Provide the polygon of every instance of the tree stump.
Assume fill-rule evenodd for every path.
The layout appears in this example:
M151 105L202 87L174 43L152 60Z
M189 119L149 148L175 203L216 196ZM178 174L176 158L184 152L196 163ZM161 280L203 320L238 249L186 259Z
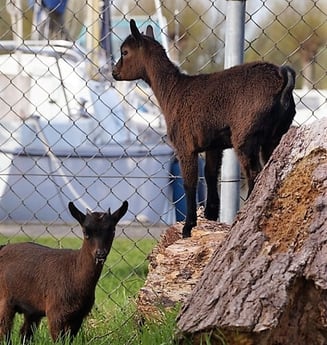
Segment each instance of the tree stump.
M208 330L217 335L215 344L223 344L219 339L224 338L226 344L276 345L280 344L313 345L327 344L327 117L306 126L290 129L259 176L252 194L238 214L228 235L212 256L201 277L183 307L178 319L178 327L185 334L198 335Z
M149 256L149 272L144 287L141 288L137 299L138 314L143 318L148 319L160 317L162 310L173 307L180 303L184 302L193 289L200 277L205 267L218 245L220 245L228 232L229 226L212 221L207 221L199 216L198 225L192 230L192 237L186 239L182 239L182 230L183 224L179 223L170 227L161 237L160 241Z

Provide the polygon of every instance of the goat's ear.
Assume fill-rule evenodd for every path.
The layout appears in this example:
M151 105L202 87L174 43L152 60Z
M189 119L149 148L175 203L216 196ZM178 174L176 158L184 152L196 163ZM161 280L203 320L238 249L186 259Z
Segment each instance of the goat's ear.
M124 201L121 207L114 212L111 216L111 217L114 221L117 224L120 219L124 216L128 209L128 202L126 201ZM109 208L108 214L110 215L110 210Z
M150 25L148 25L146 29L146 31L145 35L153 39L154 39L154 31L152 26Z
M69 202L68 207L72 216L78 221L81 225L84 224L85 218L86 216L80 211L79 211L73 203L74 202Z
M134 19L131 19L130 24L130 28L132 36L137 40L138 40L142 39L142 35L138 29L136 25L136 23Z

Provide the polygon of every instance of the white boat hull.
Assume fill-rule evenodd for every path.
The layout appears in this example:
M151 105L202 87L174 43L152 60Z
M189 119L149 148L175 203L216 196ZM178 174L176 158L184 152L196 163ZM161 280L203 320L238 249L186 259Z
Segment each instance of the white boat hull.
M163 143L150 151L141 145L127 149L116 145L108 145L101 153L91 150L70 154L62 152L56 155L57 164L47 155L41 152L0 152L0 221L35 222L69 222L73 220L67 209L68 201L74 201L82 209L87 207L93 210L105 210L109 207L113 210L121 205L122 200L129 200L129 209L127 214L124 218L125 221L137 221L154 224L166 222L170 222L174 209L171 203L171 191L169 173L170 168L171 148Z

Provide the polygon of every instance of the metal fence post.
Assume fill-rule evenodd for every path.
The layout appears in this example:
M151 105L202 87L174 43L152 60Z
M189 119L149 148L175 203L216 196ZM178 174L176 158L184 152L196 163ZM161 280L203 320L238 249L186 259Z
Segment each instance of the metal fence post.
M245 15L245 8L246 0L227 0L226 24L225 35L225 53L224 66L227 68L243 63L244 53L244 37ZM221 172L221 200L220 221L229 224L231 224L239 208L240 202L240 169L237 157L233 149L225 150L223 160Z

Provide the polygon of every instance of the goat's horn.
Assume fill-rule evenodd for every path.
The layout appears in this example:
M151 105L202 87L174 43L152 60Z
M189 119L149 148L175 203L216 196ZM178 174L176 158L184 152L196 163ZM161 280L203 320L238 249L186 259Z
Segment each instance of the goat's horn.
M111 215L111 211L109 207L107 214L108 212L109 217Z
M89 215L93 214L92 213L91 210L87 208L86 210L86 214Z
M154 38L154 33L153 29L151 25L148 25L146 29L146 31L145 35L149 37Z

